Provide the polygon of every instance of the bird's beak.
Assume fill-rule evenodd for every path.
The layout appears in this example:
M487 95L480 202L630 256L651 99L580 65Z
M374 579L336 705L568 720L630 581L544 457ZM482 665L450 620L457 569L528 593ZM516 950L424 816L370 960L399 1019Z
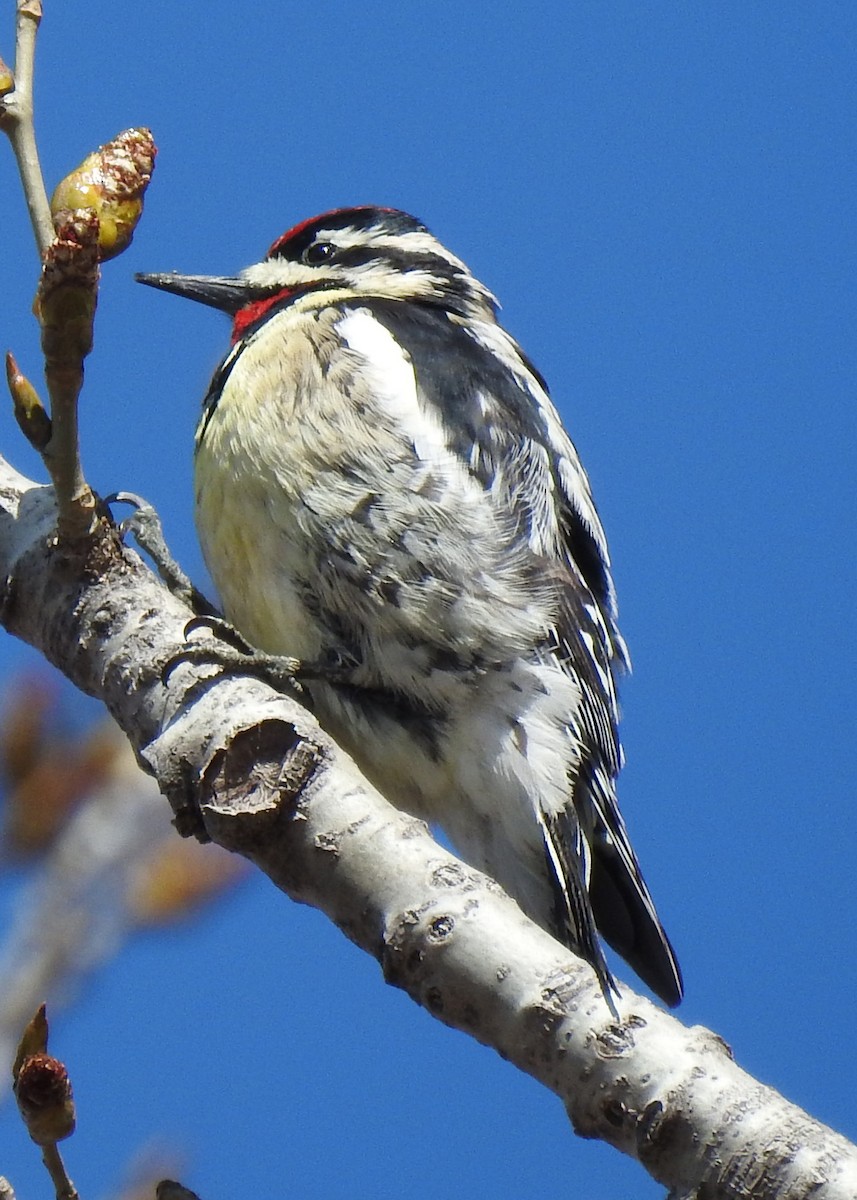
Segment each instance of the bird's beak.
M248 301L248 287L246 282L238 278L185 275L174 273L163 273L159 274L136 274L135 278L138 282L197 301L234 316Z

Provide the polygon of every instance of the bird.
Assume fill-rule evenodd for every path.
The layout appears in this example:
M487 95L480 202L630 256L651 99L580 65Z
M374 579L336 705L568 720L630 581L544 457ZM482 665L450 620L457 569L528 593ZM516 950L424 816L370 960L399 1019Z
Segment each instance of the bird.
M397 209L366 205L336 209L295 225L273 243L263 260L231 276L140 274L139 282L215 307L232 318L231 348L213 372L195 437L195 517L203 555L228 621L259 651L305 664L304 686L319 721L390 801L441 828L465 861L494 878L532 920L592 965L608 1004L619 990L601 944L604 939L669 1007L684 993L680 968L642 875L617 802L616 779L622 764L616 682L630 662L621 634L606 539L584 468L536 367L499 322L496 297L419 219Z

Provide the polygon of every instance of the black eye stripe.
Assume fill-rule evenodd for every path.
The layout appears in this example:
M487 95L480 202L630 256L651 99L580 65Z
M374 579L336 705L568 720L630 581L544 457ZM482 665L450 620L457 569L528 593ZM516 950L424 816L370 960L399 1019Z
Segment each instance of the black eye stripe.
M334 240L322 237L316 242L320 230L306 230L299 236L282 245L276 256L314 266L327 262L332 262L345 269L377 263L397 272L423 271L443 281L452 283L465 272L445 256L427 251L410 251L387 246L367 244L339 247Z

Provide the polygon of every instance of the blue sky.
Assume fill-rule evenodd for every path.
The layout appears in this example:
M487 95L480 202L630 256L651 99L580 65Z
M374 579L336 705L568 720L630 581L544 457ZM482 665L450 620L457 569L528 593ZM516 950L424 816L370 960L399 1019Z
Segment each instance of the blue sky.
M374 202L415 212L499 294L507 324L542 370L589 471L611 544L623 623L636 671L623 689L626 768L619 791L634 842L683 966L688 993L679 1017L717 1030L744 1066L850 1137L857 1137L853 1090L855 963L855 568L855 64L857 11L852 4L584 2L270 5L49 3L39 47L37 103L45 172L52 184L92 148L129 124L150 124L161 151L144 222L129 253L106 267L82 413L83 459L95 488L139 490L160 508L172 548L200 582L204 577L191 520L191 448L198 403L229 332L218 314L133 285L134 270L227 273L256 260L287 225L335 205ZM663 1195L633 1162L572 1136L559 1102L485 1049L430 1020L322 919L257 880L180 931L137 939L53 1024L53 1038L74 1072L80 1125L66 1156L82 1194L104 1195L134 1150L158 1135L187 1151L186 1182L203 1196L374 1197L576 1195L592 1200ZM33 251L8 152L0 155L2 339L36 376ZM7 1108L0 1110L0 1166L25 1198L48 1194L34 1151ZM0 448L21 470L44 477L5 409L0 416ZM0 644L4 677L34 660L7 636ZM3 5L0 52L11 57L11 0ZM117 1062L137 1075L131 1098Z

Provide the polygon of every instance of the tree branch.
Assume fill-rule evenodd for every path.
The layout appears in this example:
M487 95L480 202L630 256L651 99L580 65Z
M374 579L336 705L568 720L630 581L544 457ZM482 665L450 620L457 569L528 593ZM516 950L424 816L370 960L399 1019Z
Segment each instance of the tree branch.
M423 824L392 807L372 789L299 704L253 678L219 674L213 665L181 660L166 674L164 669L184 646L189 609L170 595L104 519L89 543L56 544L53 493L24 479L0 459L0 578L7 579L1 614L5 627L39 649L84 691L102 698L169 799L180 830L209 838L253 861L290 897L323 909L348 937L378 960L386 977L443 1022L470 1033L559 1095L578 1134L602 1138L639 1161L678 1198L781 1200L852 1200L857 1191L857 1149L745 1074L718 1038L702 1028L689 1029L623 987L618 1022L611 1018L591 968L526 919L495 883L461 863L433 842Z

